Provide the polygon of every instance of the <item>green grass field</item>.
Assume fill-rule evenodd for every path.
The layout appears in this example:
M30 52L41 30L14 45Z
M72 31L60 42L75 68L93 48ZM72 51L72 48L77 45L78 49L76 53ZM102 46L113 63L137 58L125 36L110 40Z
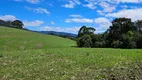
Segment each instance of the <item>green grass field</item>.
M141 80L142 78L142 50L140 49L134 49L130 50L126 49L113 49L99 48L94 49L84 48L74 48L70 46L75 46L75 42L68 39L52 36L46 35L30 32L15 29L5 28L1 27L3 28L0 28L0 47L2 48L0 52L0 80ZM43 46L39 48L35 48L35 44L39 44L37 43L44 43L44 45ZM22 46L26 49L23 49L19 48L20 44L22 44ZM24 45L23 41L29 43ZM3 46L7 46L9 48L7 48Z
M30 32L22 30L10 28L4 27L0 27L0 50L4 50L2 49L9 50L17 50L21 49L19 50L26 49L24 50L31 49L39 49L54 48L63 48L63 47L65 48L73 46L77 45L76 44L76 42L69 39L67 39L55 36L42 34L37 33L33 32Z

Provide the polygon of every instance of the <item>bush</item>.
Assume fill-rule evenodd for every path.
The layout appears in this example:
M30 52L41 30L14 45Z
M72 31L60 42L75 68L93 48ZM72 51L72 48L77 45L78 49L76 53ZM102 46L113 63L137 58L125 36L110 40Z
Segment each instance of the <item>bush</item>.
M0 57L3 57L2 53L1 55L0 53Z
M78 38L77 42L77 46L80 47L92 47L92 40L90 35L85 35L83 36Z
M132 41L130 41L128 45L128 48L133 49L137 47L136 42Z
M99 48L104 48L106 44L105 41L101 41L103 42L95 42L94 47Z
M142 48L142 36L137 36L137 42L136 40L137 48Z
M90 48L91 48L91 47L90 43L86 41L83 46L83 47Z
M118 39L117 41L113 41L111 45L111 47L116 48L120 48L120 41Z

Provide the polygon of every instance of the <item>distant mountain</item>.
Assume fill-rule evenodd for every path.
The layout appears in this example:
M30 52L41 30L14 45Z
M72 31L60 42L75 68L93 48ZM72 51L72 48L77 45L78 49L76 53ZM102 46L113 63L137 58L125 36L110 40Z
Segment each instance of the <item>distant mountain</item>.
M64 36L73 37L77 37L77 34L68 33L64 32L60 32L52 31L38 31L39 33L48 34L60 36Z

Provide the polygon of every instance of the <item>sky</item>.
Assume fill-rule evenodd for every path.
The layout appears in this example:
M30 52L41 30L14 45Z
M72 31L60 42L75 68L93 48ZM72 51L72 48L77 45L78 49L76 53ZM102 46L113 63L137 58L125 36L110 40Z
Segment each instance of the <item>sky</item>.
M64 32L73 33L77 34L80 27L84 25L88 27L92 27L96 29L95 33L102 33L106 31L112 24L111 23L112 20L119 17L122 17L131 18L133 22L134 21L138 20L142 20L142 0L0 0L0 19L7 21L21 20L24 24L24 28L25 28L36 31L53 31Z

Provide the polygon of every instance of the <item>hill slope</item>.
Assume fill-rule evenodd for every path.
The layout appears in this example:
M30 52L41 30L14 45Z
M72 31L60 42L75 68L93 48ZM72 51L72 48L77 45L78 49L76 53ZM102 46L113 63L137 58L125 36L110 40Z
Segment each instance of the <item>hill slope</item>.
M32 32L22 30L10 28L4 27L0 27L0 50L3 49L9 50L30 49L39 49L54 48L69 47L74 46L76 45L75 41L72 41L72 40L59 37L50 35L46 35Z

